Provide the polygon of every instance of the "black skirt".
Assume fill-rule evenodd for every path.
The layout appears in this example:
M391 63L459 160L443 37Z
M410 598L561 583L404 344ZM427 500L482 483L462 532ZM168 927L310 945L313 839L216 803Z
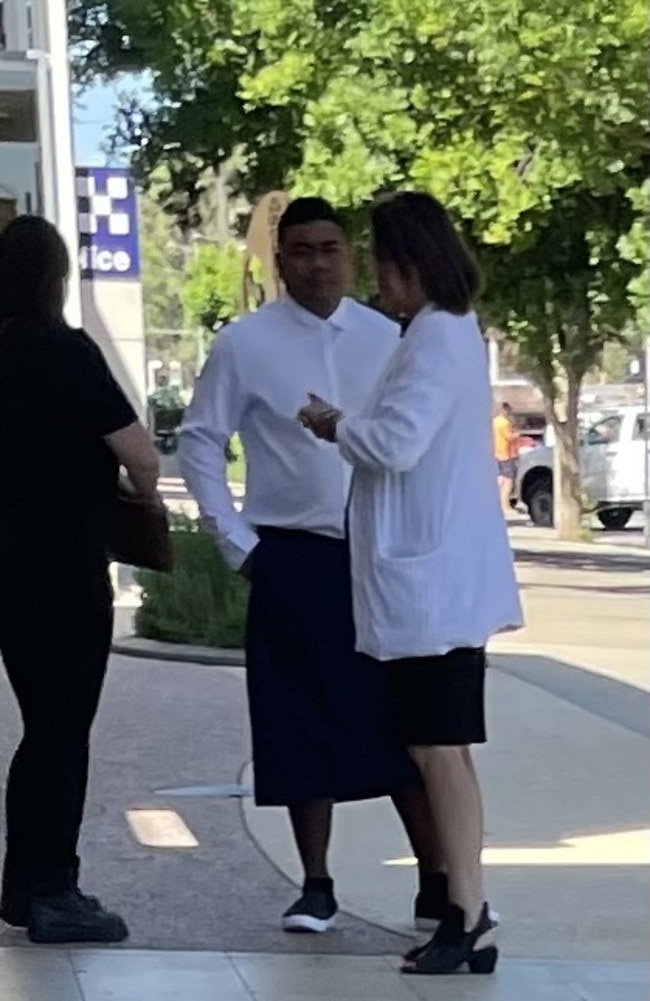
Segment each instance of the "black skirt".
M389 710L391 667L356 653L352 605L349 547L346 541L301 531L263 529L252 562L252 583L247 636L247 673L253 747L256 802L260 805L296 805L316 799L351 801L378 797L420 783L419 776L405 749L391 739Z
M394 740L406 746L464 746L486 742L484 695L485 686L486 656L484 649L458 648L440 656L406 658L390 662L391 676L391 728Z

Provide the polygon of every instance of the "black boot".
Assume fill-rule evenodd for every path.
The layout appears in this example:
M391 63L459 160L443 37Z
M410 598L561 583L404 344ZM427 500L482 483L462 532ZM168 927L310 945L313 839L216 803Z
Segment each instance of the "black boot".
M26 867L13 864L5 858L2 880L2 888L0 900L0 920L12 927L22 929L27 927L29 912L32 896L32 882L30 874Z
M0 901L0 920L11 927L22 930L27 928L32 901L36 895L35 884L32 869L22 864L13 863L8 854L5 858L2 880L2 891ZM65 881L65 886L71 890L77 891L80 868L80 860L76 857ZM101 905L96 897L88 896L84 898L89 906L101 910Z
M87 943L116 943L124 941L128 936L128 929L122 918L105 910L96 898L84 896L78 889L72 888L57 894L36 897L32 900L28 923L28 936L33 943L44 944Z

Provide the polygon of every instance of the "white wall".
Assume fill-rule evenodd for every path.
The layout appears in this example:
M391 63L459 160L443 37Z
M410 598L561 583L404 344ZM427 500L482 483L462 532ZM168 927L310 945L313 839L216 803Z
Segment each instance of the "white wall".
M145 421L147 414L146 358L143 313L142 287L140 281L96 280L82 280L81 287L83 321L85 329L97 342L102 349L113 372L140 417Z

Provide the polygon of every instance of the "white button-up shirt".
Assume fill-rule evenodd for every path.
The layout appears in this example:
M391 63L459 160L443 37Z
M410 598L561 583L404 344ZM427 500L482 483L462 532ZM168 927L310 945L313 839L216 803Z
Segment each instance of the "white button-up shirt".
M381 660L443 654L457 647L483 647L494 633L522 626L522 615L509 540L500 504L492 440L492 396L485 348L474 313L461 317L427 308L413 321L361 415L347 417L338 424L339 453L356 468L349 513L355 619L358 650Z
M332 446L319 441L297 422L297 412L307 401L307 392L315 392L350 415L359 413L399 343L399 328L379 313L346 298L326 321L298 306L292 299L282 298L220 331L199 381L181 431L179 452L183 475L199 507L203 522L214 535L228 563L237 570L257 543L256 525L306 530L334 537L343 537L351 469ZM241 515L235 510L227 481L226 444L235 431L240 434L247 461L246 499Z

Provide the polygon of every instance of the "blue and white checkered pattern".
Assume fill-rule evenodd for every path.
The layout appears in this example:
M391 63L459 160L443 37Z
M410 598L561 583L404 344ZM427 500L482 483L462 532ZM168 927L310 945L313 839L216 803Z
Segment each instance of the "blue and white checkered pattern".
M121 167L77 167L76 180L81 275L86 280L98 279L137 280L140 276L140 256L139 251L137 194L133 178L128 169Z
M99 186L97 176L77 176L77 190L79 214L79 231L82 236L95 236L100 233L113 237L122 237L129 236L131 229L131 217L127 209L130 196L128 179L125 175L104 177L103 191Z

